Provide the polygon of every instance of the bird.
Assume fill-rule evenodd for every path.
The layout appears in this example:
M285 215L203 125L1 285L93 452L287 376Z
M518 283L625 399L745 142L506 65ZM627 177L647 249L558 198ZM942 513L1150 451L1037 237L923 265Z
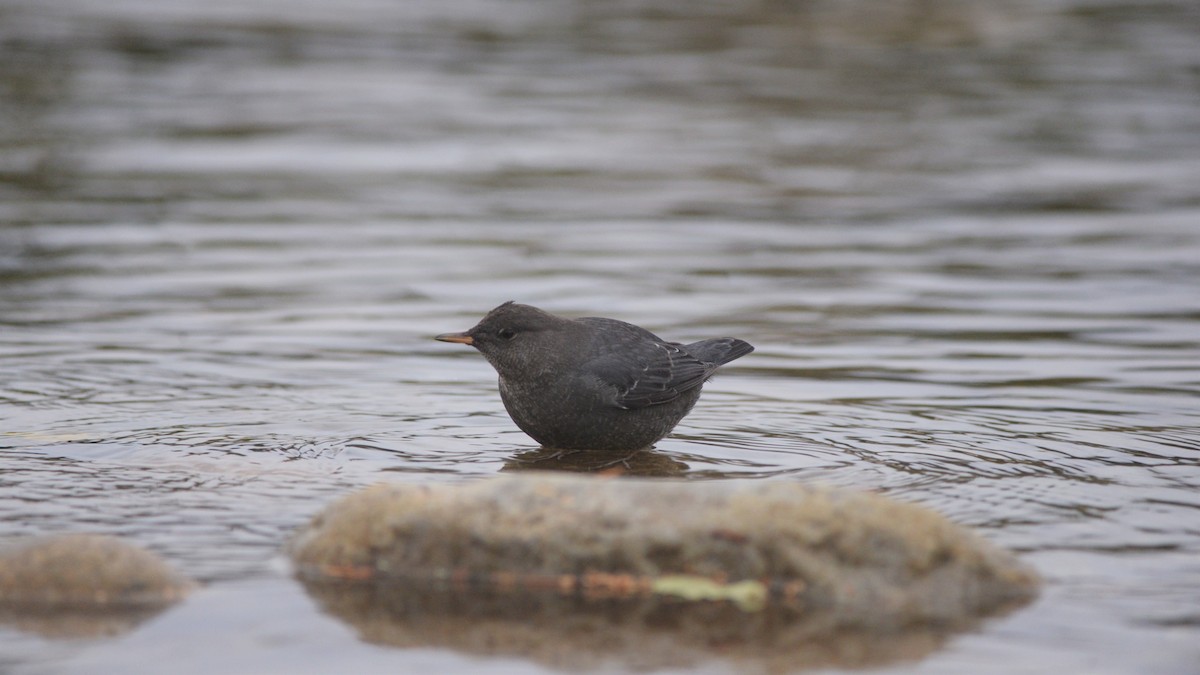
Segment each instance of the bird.
M544 447L562 450L628 451L649 448L669 434L698 401L702 386L720 366L753 352L753 345L732 337L712 338L688 344L667 341L647 330L627 322L604 317L563 318L530 305L509 301L488 312L475 326L465 332L436 335L435 340L468 345L477 349L498 373L500 397L509 416L522 431Z

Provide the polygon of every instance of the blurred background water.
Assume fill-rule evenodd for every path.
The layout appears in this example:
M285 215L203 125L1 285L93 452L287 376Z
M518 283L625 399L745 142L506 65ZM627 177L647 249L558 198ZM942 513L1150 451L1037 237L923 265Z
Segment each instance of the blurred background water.
M696 2L395 2L2 0L0 13L0 537L83 530L120 534L160 552L210 586L200 597L119 638L62 642L0 627L0 666L12 673L155 672L246 672L543 671L536 661L371 647L282 580L277 551L290 532L336 495L379 480L461 481L519 468L533 445L504 415L490 367L470 350L431 341L432 334L469 328L490 307L512 298L565 314L621 317L679 341L734 334L759 348L709 385L697 409L655 453L684 479L821 481L873 490L928 505L1022 553L1048 581L1037 604L951 641L941 652L886 672L1198 673L1200 661L1200 7L1193 2L1096 0Z

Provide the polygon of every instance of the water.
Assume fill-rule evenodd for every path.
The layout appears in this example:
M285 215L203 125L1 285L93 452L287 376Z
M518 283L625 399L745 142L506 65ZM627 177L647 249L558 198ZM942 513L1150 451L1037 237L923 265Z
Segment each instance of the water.
M505 3L341 3L9 2L0 12L0 538L80 529L118 534L158 551L208 586L198 597L116 638L61 641L0 626L0 664L13 673L159 672L165 658L182 672L545 671L536 659L374 646L316 607L284 574L278 551L290 532L338 494L381 480L459 482L510 470L534 447L503 414L490 368L469 349L431 341L432 334L465 329L495 304L513 298L562 313L621 317L679 341L734 334L758 347L708 386L699 406L656 451L685 480L802 479L876 490L930 506L1021 552L1047 579L1039 602L884 672L1196 673L1200 656L1200 270L1200 14L1188 3L899 3L890 14L862 2L643 8L634 3Z

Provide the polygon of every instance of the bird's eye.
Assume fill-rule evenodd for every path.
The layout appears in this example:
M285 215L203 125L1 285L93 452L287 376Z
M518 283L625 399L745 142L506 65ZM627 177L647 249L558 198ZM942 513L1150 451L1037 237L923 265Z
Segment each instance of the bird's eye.
M516 331L510 328L502 328L497 331L497 335L501 338L505 340L510 340L514 338L516 334Z

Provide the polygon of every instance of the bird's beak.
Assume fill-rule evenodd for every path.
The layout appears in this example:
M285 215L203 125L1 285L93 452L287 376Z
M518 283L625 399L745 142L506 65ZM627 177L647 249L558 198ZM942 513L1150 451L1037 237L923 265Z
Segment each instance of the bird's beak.
M472 336L467 333L448 333L435 336L435 339L441 341L446 342L459 343L468 345L472 345L474 341Z

